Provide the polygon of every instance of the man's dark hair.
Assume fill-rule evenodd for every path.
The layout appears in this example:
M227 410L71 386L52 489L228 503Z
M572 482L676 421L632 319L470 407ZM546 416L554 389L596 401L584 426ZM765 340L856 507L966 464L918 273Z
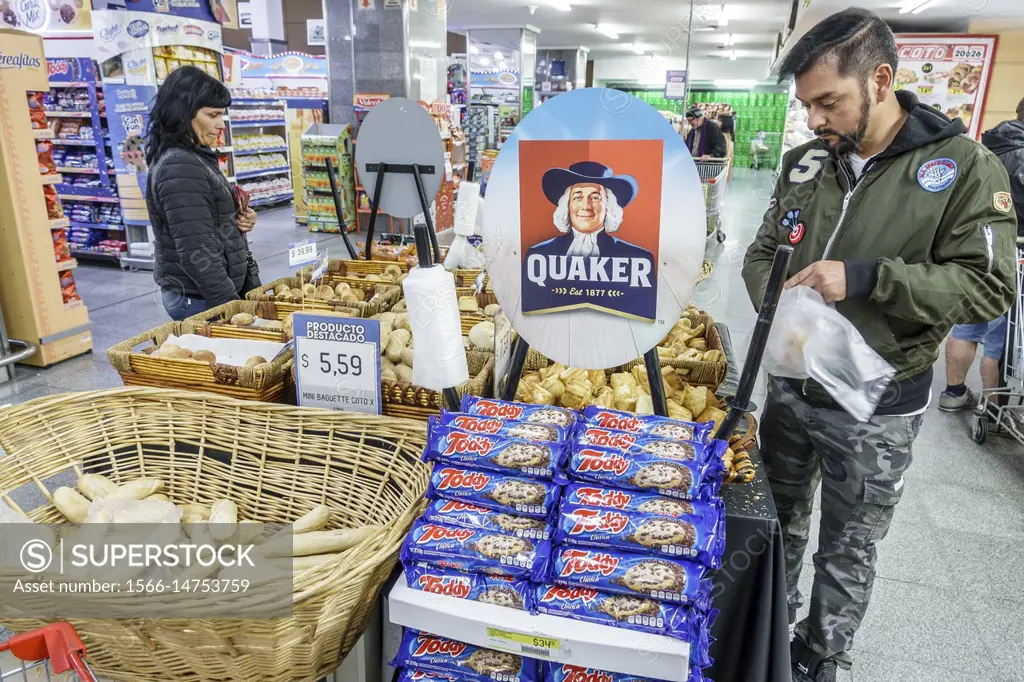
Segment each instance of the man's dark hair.
M831 15L814 26L799 40L782 61L779 71L779 83L804 74L826 59L834 59L840 76L858 75L866 78L880 64L888 64L895 74L898 62L897 48L894 36L888 25L877 15L869 10L853 7Z
M226 108L231 104L231 94L226 85L194 66L182 66L170 74L158 92L151 110L145 151L148 164L151 168L166 151L174 146L193 150L201 145L192 126L192 120L203 107Z

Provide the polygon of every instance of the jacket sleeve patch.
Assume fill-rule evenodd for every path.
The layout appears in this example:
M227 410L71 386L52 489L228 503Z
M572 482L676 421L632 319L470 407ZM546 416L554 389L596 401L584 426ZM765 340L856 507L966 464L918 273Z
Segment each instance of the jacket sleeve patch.
M1001 192L995 192L993 196L993 205L996 210L1003 213L1009 213L1013 206L1011 195L1009 192L999 191Z
M788 179L791 184L802 184L814 179L820 173L824 166L825 161L829 155L827 151L819 149L812 149L807 151L801 159L792 166L788 174Z

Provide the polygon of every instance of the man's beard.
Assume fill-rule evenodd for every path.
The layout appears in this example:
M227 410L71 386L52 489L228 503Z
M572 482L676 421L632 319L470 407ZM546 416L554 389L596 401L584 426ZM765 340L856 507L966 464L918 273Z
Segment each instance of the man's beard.
M858 151L865 138L868 127L871 109L866 86L862 93L862 103L861 114L857 129L854 133L841 133L829 128L819 128L814 131L819 138L826 135L835 135L839 140L835 147L830 147L829 151L838 156L844 156Z

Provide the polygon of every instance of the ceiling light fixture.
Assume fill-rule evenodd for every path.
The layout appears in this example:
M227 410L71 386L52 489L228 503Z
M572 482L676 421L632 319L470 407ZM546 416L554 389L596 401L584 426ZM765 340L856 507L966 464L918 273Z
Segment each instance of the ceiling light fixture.
M605 24L595 24L595 30L599 33L616 41L619 37L619 34L609 26Z
M504 58L503 54L499 51L495 51L494 55L494 59L499 61L503 59Z
M549 6L557 10L567 12L572 9L570 4L561 0L547 0Z
M470 45L470 46L469 50L471 54L476 54L480 52L479 48L475 45Z
M724 90L727 89L749 89L753 88L757 85L757 81L752 79L748 80L744 79L718 79L713 81L715 88Z
M638 55L642 55L646 52L643 47L636 43L634 43L630 46L633 52Z
M439 49L442 45L438 42L432 41L413 40L409 41L409 46L413 48L435 49Z
M490 63L490 59L486 57L480 57L478 60L479 63L484 66L488 66Z
M500 60L502 61L497 62L497 67L502 70L508 69L507 68L507 64L504 60Z
M732 49L729 56L730 61L735 61L737 58L737 54L735 49Z
M726 12L725 3L723 2L718 13L717 22L719 27L723 27L728 25L728 16Z
M733 46L735 41L734 40L734 35L730 33L723 38L723 42L725 46Z
M903 6L900 10L900 14L916 14L920 13L937 3L938 0L915 0Z

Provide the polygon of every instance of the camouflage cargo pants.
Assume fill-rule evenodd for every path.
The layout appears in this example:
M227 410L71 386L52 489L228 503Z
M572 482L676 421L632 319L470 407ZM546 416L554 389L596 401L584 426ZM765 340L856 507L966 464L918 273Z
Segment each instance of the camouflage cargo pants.
M819 482L822 486L819 543L813 557L814 577L809 616L797 625L796 635L818 656L835 659L840 666L849 669L853 663L849 653L855 633L867 610L875 574L876 544L886 536L903 489L903 475L912 460L911 447L921 425L921 416L877 416L865 423L858 423L843 410L818 408L809 404L783 380L769 376L767 401L760 428L762 454L782 529L785 550L789 604L792 612L804 604L798 585L810 531L812 504Z

